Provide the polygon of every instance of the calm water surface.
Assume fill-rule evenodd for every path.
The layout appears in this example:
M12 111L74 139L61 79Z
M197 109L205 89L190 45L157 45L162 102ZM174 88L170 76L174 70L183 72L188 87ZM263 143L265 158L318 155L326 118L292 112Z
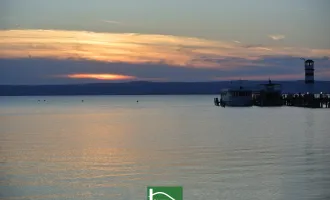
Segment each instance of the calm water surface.
M83 199L146 200L146 187L150 185L182 185L184 189L184 200L245 199L249 200L284 199L292 200L311 199L330 199L330 109L276 108L218 108L213 106L213 96L81 96L77 97L0 97L0 199Z

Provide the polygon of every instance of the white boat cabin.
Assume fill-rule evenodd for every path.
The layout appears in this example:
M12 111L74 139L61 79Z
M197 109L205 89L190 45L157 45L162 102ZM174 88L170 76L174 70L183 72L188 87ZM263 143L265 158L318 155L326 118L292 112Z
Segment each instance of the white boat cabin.
M252 94L252 90L239 86L241 87L225 89L221 91L221 95L220 104L223 106L251 106L253 105Z

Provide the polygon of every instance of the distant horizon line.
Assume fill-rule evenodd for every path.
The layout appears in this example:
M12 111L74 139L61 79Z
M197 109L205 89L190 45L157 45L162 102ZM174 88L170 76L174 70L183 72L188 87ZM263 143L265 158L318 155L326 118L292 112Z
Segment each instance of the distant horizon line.
M56 86L75 85L84 85L103 84L118 84L137 83L209 83L238 82L242 81L257 82L267 82L270 80L273 82L305 82L305 80L277 80L273 79L261 80L252 80L242 79L240 80L226 80L206 81L142 81L144 80L139 81L139 80L135 81L131 81L111 82L99 82L79 83L68 83L48 84L0 84L0 86ZM330 80L315 80L315 82L330 82Z

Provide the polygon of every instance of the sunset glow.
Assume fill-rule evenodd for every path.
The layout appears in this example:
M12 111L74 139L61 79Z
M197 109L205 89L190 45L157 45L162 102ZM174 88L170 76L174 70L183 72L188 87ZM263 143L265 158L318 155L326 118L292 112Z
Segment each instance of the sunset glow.
M267 64L258 62L266 56L294 56L298 57L308 55L311 57L319 57L330 56L330 49L319 49L288 47L272 46L248 46L243 44L230 41L218 41L187 37L181 37L169 35L149 35L129 33L100 33L80 31L50 30L0 30L0 58L40 58L92 60L106 62L117 63L115 62L138 64L148 64L155 63L187 67L208 68L215 68L227 70L253 65L259 65L266 66Z
M133 76L129 76L114 74L69 74L71 75L67 75L67 77L77 79L90 79L107 80L130 80L135 79L137 78Z

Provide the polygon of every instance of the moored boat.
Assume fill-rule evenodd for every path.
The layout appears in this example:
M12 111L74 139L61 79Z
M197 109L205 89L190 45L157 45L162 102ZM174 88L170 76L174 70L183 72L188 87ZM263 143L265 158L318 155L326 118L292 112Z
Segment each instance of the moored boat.
M239 86L237 87L232 87L227 89L223 89L220 94L220 106L224 107L228 106L235 107L248 107L253 105L252 94L252 90L244 87L243 86Z
M269 82L266 84L261 84L261 89L253 94L253 100L255 101L255 105L257 106L268 107L277 106L281 106L283 105L282 94L281 85L279 84L274 84L270 79Z

